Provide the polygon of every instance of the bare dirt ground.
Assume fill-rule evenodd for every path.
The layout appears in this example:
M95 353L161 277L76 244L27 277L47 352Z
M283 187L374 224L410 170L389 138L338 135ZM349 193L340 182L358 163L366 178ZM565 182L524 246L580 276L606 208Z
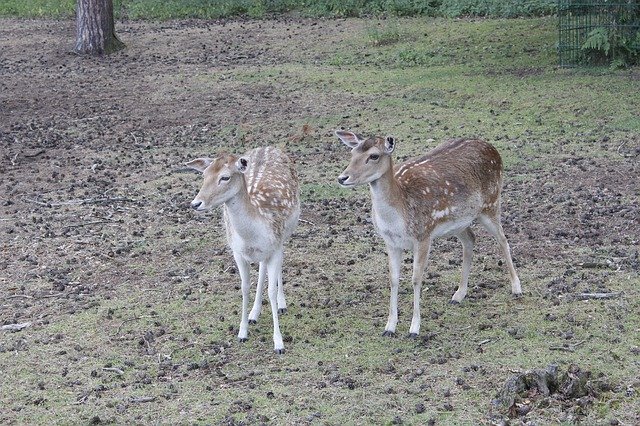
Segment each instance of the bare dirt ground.
M329 406L341 407L368 424L367 404L391 414L378 421L399 423L407 416L469 410L468 421L491 422L490 395L495 395L517 361L501 370L472 363L486 345L456 345L498 325L512 346L522 345L523 329L492 317L497 310L539 309L547 323L562 322L553 336L565 341L568 355L590 338L581 315L557 314L569 293L618 291L620 276L637 280L639 264L638 139L611 148L619 157L569 156L540 174L521 164L507 184L504 221L528 297L540 304L521 305L507 300L506 273L498 264L494 243L482 233L477 247L475 263L481 283L468 294L471 307L461 313L480 315L471 332L462 330L450 343L438 330L404 351L434 367L450 365L441 377L427 376L430 367L403 366L393 360L400 352L390 352L383 367L364 364L351 372L323 351L306 353L308 364L292 362L309 347L328 341L337 355L344 345L380 338L386 310L386 270L383 246L371 228L367 192L324 194L312 184L304 188L302 221L284 260L291 310L283 326L289 361L272 360L268 317L247 348L238 349L234 338L239 316L238 278L219 224L219 211L199 216L187 208L199 185L199 177L182 169L183 162L221 150L240 152L265 142L284 145L299 164L302 181L330 183L346 162L346 152L331 136L332 129L358 121L343 115L341 104L368 101L355 93L315 92L310 97L296 80L289 86L262 80L246 84L233 73L258 72L265 66L319 62L352 23L331 21L123 24L117 30L129 47L108 58L83 58L72 55L73 22L2 20L0 39L0 324L32 323L20 332L0 334L0 352L4 354L1 423L93 422L206 422L208 417L227 423L333 423L338 417ZM461 252L456 241L439 242L429 280L458 273ZM451 288L444 288L432 307L423 299L426 320L447 327ZM603 342L610 347L611 361L638 365L638 341ZM615 409L640 390L639 376L616 380ZM606 320L619 317L610 327L629 327L627 317L638 301L627 301L607 310ZM541 421L573 421L583 413L578 402L565 405ZM455 405L469 382L485 402L473 409ZM335 121L303 128L308 117L337 117ZM389 402L364 401L364 393L386 394ZM333 389L340 395L323 406L317 400ZM282 409L280 418L263 409L271 404ZM186 394L186 383L201 382L203 387ZM550 336L528 334L523 337L545 341ZM295 331L294 320L305 324L304 333ZM343 396L351 391L357 396L351 402ZM429 398L415 399L420 392L431 393ZM628 413L626 422L640 419ZM256 388L258 397L246 398ZM402 321L411 314L407 305Z

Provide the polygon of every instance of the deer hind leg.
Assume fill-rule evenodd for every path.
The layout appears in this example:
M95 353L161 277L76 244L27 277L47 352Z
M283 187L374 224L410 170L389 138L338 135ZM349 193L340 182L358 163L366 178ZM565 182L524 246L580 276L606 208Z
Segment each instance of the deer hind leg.
M413 315L409 335L409 337L417 337L419 333L421 322L420 305L422 280L424 272L427 266L431 243L429 239L427 241L419 243L417 247L414 250L412 281L414 291L413 306Z
M522 293L520 282L512 260L510 248L502 227L498 212L492 215L482 214L478 217L479 221L487 230L491 234L496 238L505 258L508 270L509 270L511 281L511 290L513 295L520 296Z
M286 314L287 310L286 299L285 299L283 283L282 271L280 268L280 271L277 282L278 282L277 293L277 298L278 314Z
M403 250L398 248L388 247L389 266L390 274L390 297L389 314L388 319L383 336L394 336L398 319L398 291L401 265Z
M285 351L282 337L279 326L278 313L278 278L281 273L283 253L282 249L275 252L267 262L267 266L268 270L267 274L268 278L268 293L273 319L273 332L274 350L276 354L284 354Z
M468 280L470 272L473 253L473 249L475 241L475 236L470 228L467 228L457 235L463 246L463 251L462 274L461 283L451 300L451 303L456 304L461 303L467 294L468 284Z
M257 283L256 294L253 306L249 315L249 324L256 324L261 312L264 284L266 276L267 270L265 262L259 262L259 274Z
M234 253L234 257L236 262L241 279L242 305L242 309L241 320L239 328L238 340L242 342L246 341L248 337L248 313L247 315L248 308L250 284L249 263L238 254Z

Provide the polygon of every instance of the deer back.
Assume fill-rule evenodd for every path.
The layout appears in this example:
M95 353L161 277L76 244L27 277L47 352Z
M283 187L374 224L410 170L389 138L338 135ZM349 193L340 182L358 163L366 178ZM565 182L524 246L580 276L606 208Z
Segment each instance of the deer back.
M245 173L245 182L250 202L257 210L258 215L269 223L276 235L280 237L287 236L282 234L290 234L291 223L296 221L300 211L299 194L299 182L293 161L285 154L277 148L269 146L254 149L245 155L248 159L247 169Z
M419 234L428 232L441 222L462 217L474 217L484 209L499 207L499 199L502 183L502 162L498 151L489 143L475 139L456 139L445 142L421 157L409 160L394 167L394 177L404 196L404 210L411 232Z

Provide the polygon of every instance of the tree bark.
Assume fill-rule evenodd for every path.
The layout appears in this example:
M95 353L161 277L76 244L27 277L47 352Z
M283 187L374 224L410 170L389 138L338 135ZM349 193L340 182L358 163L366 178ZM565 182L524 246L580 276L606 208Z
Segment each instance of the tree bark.
M78 54L101 55L108 54L121 49L125 46L116 36L114 28L113 7L113 0L77 0L76 19L76 42L74 50Z

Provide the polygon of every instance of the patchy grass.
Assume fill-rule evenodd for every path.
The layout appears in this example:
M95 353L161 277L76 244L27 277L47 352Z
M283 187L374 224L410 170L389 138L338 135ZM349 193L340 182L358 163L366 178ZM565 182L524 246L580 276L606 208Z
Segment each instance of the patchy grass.
M638 93L638 71L560 70L555 67L555 19L459 20L405 18L392 21L373 20L229 22L223 23L117 24L130 40L128 51L97 61L67 56L60 25L3 20L2 34L24 34L19 37L0 37L0 48L6 55L0 126L2 185L2 260L0 321L4 324L30 321L33 325L17 333L0 332L0 358L6 385L0 388L0 422L38 424L65 423L338 424L492 424L509 417L491 403L510 375L556 363L565 371L572 363L612 382L612 389L579 401L533 395L533 409L526 415L511 420L540 423L635 424L640 410L638 234L637 149L640 132ZM404 261L397 338L382 338L389 298L386 254L372 227L368 189L344 190L333 183L347 162L348 151L332 134L339 126L368 134L393 134L399 139L398 159L419 154L448 137L481 136L496 144L505 159L504 222L526 296L512 300L496 244L485 231L478 230L469 294L461 307L447 304L460 278L461 246L455 239L435 242L422 299L422 327L419 339L406 338L411 318L410 255ZM295 157L302 184L303 220L286 249L284 274L289 313L280 319L287 355L274 357L268 304L245 345L236 342L240 306L239 281L220 221L220 211L195 215L187 206L200 184L199 175L181 172L182 164L195 156L241 151L266 143L280 145ZM617 299L577 301L580 292L622 292ZM100 76L94 90L76 98L87 71ZM104 197L127 197L127 202L73 204L68 201ZM38 55L47 36L53 44L46 65ZM60 70L54 92L49 86L50 70Z

